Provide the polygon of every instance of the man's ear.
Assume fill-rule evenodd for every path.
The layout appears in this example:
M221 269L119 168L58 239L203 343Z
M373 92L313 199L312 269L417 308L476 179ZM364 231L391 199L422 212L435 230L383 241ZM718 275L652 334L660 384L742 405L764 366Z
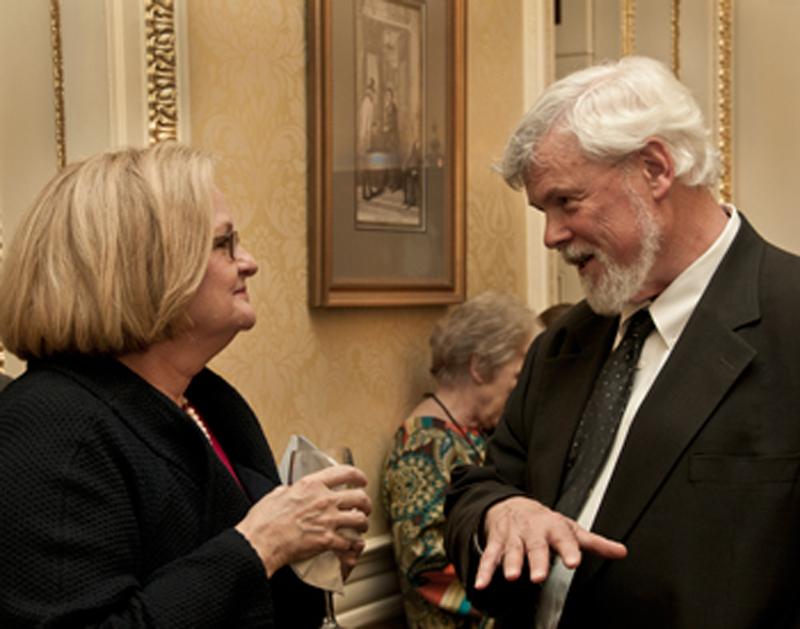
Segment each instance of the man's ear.
M643 148L639 151L639 155L645 178L655 200L660 201L665 197L675 180L674 166L671 154L661 139L651 138Z

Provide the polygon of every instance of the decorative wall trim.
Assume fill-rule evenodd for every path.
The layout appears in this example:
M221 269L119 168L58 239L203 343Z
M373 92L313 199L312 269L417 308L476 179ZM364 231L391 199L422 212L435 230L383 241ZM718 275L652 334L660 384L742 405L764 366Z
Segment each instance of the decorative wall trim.
M680 78L681 65L680 60L680 8L681 0L672 0L671 13L671 59L673 71L676 77Z
M636 0L621 0L621 18L622 48L622 56L634 55L636 51Z
M150 144L169 139L178 139L178 99L175 15L175 4L173 0L145 0L145 26L147 77L148 134Z
M521 0L524 30L522 55L523 101L523 110L527 111L555 77L555 4L548 0ZM544 235L545 221L541 213L529 211L524 195L519 195L519 202L526 221L527 302L537 312L562 300L558 279L559 274L558 255L542 246Z
M174 0L175 8L174 14L176 67L177 93L177 110L178 114L177 139L182 142L189 143L191 139L190 123L191 113L190 100L189 53L189 39L187 17L187 0Z
M6 364L5 357L5 351L4 347L2 343L0 343L0 373L5 373L5 368ZM4 250L3 235L2 220L0 220L0 263L2 263L3 256Z
M730 201L732 197L732 50L732 24L733 0L718 0L717 9L717 65L718 146L720 154L721 166L719 195L725 201Z
M335 596L335 604L337 619L344 627L358 627L403 617L404 613L393 550L392 540L389 534L366 538L366 547L345 586L343 596Z
M147 145L149 140L147 125L148 116L147 107L146 83L145 24L144 3L125 0L106 0L106 32L108 57L109 123L109 143L111 148L130 146L142 147Z
M53 71L54 104L55 126L55 144L57 169L61 169L65 166L66 158L64 104L63 58L61 37L60 0L50 0L50 28Z
M716 102L718 147L721 165L719 196L726 201L730 201L732 197L732 26L733 0L716 0ZM623 56L635 54L636 10L636 0L620 0L621 18L621 43ZM672 0L671 9L671 54L672 68L676 76L680 77L680 6L681 0Z

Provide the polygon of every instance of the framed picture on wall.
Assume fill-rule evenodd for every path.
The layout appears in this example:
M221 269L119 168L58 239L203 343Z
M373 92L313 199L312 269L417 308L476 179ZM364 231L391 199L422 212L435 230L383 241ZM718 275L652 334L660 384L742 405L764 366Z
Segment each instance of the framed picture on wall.
M310 97L309 122L312 159L310 174L309 254L310 304L323 307L382 306L455 303L465 299L465 9L463 0L309 0Z

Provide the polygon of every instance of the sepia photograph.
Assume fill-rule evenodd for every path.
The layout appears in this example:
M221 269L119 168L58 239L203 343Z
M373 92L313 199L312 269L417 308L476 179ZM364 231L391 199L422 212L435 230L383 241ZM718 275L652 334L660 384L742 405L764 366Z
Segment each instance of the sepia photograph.
M309 302L320 307L379 306L458 303L465 295L465 44L466 26L463 0L314 0L309 5L310 61L309 70L312 159L310 172L309 259Z
M357 86L362 86L356 115L358 172L355 211L356 227L364 229L425 229L424 197L425 175L422 167L425 123L425 112L422 100L424 65L423 39L425 15L425 4L399 0L360 0L356 14L355 64L357 69Z

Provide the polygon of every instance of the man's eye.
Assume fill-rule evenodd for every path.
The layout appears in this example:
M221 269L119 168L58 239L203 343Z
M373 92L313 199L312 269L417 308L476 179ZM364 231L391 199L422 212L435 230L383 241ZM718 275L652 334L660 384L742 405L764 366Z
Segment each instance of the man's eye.
M576 197L563 196L558 199L558 203L559 207L565 211L569 212L573 212L577 210L579 206L579 201Z

